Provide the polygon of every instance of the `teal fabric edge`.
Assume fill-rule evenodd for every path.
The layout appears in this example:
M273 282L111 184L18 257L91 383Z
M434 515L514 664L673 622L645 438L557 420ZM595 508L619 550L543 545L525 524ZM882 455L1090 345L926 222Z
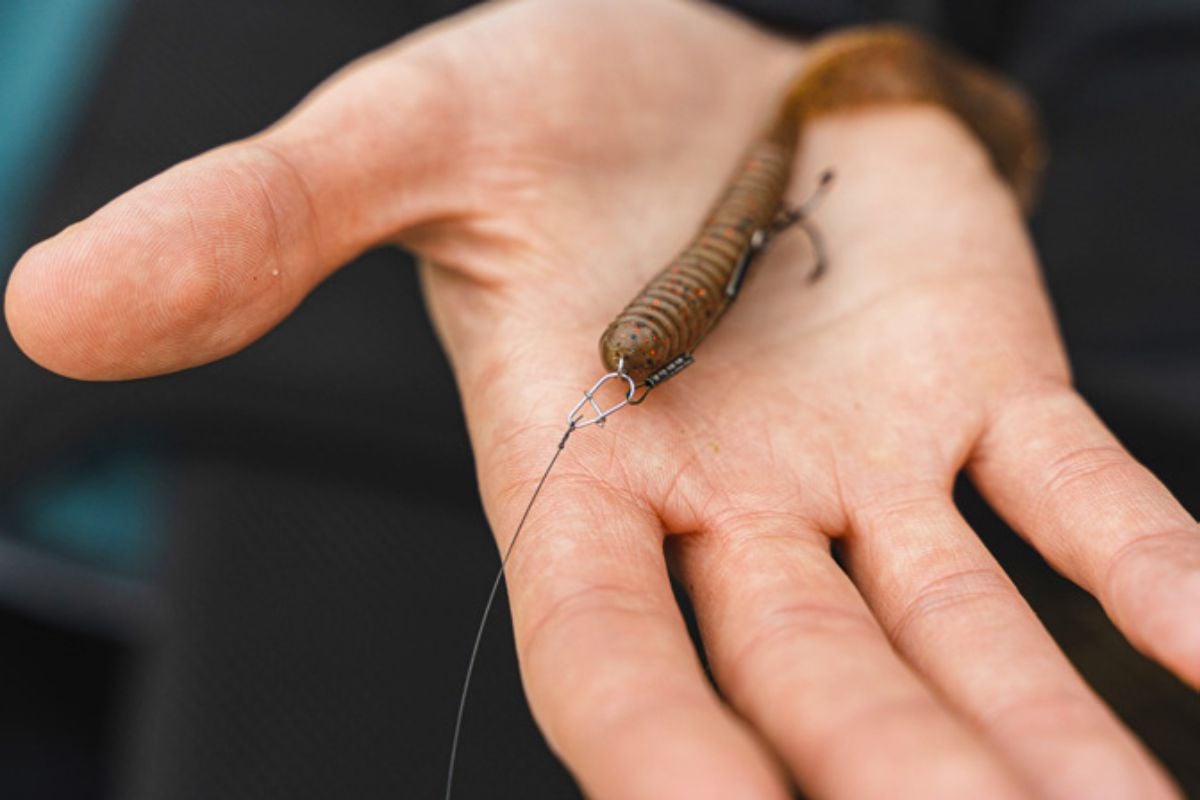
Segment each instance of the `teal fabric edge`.
M24 249L33 243L28 238L32 217L63 150L79 120L128 6L128 0L0 0L0 285ZM114 442L101 453L86 458L74 453L46 473L29 476L8 489L0 503L0 517L5 523L3 534L49 553L120 575L145 577L154 562L164 510L164 488L154 448L142 443Z
M0 4L0 277L6 276L23 249L31 243L23 240L45 181L77 119L99 70L95 69L108 50L125 12L128 0L3 0Z
M2 516L8 519L8 537L31 545L39 551L102 570L111 575L140 579L149 578L158 560L161 535L167 514L168 470L150 442L125 441L97 452L79 455L34 476L18 489L5 505Z

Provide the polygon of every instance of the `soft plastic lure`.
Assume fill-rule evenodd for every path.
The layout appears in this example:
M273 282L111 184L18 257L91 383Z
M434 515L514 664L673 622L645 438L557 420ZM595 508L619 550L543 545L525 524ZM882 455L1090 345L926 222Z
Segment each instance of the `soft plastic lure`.
M811 277L818 278L826 265L821 241L808 217L833 176L827 170L810 198L800 208L788 208L784 200L804 126L814 118L829 114L889 105L936 105L947 109L975 133L988 150L995 168L1009 182L1026 212L1032 205L1044 156L1036 116L1024 95L998 76L942 48L910 30L895 25L848 29L814 41L805 64L762 134L756 138L691 243L646 285L604 331L599 344L605 372L568 414L566 428L518 524L491 589L470 656L454 729L445 797L450 800L465 703L482 635L507 563L530 511L572 433L590 425L603 426L608 417L626 406L640 404L651 390L693 364L695 349L712 330L738 294L751 264L776 234L796 224L813 240L817 263ZM614 380L622 389L622 399L604 408L596 396L602 386Z

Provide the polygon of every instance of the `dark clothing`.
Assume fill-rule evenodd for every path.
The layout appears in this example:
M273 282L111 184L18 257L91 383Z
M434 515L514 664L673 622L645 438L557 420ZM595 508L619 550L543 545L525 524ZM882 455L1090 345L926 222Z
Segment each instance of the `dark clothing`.
M60 753L93 746L120 752L119 797L438 797L465 657L497 556L476 498L470 452L450 374L425 317L408 257L388 251L371 253L330 279L279 329L234 358L184 374L128 384L85 385L53 377L24 360L6 334L0 337L0 486L15 486L88 450L152 439L169 479L168 545L158 580L159 614L94 658L137 666L106 685L128 702L102 704L69 724L125 733L67 746L32 702L23 734L45 737L40 756L18 760L0 752L0 794L20 795L21 780L58 786ZM732 3L770 24L802 31L891 14L913 18L1022 81L1042 105L1053 151L1044 198L1032 225L1081 388L1119 435L1196 512L1200 507L1200 275L1195 223L1200 208L1200 4L1184 0L918 3L906 14L879 2L744 0ZM136 0L27 241L48 235L170 164L269 124L339 65L463 4L457 2ZM1200 794L1200 700L1124 644L1089 597L1056 576L964 487L962 506L1082 672L1167 764L1189 794ZM503 611L485 639L462 747L461 797L560 797L573 793L571 781L541 744L521 695ZM65 704L55 684L33 679L64 651L38 635L5 666L45 709Z

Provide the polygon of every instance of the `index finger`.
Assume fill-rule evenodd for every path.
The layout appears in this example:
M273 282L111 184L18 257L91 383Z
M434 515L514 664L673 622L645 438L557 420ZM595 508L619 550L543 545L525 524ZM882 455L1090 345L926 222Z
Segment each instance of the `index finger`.
M589 476L569 454L533 509L509 564L507 575L523 679L534 714L553 749L561 755L590 797L789 798L784 777L742 722L718 699L703 671L669 586L663 550L663 530L653 510ZM487 496L497 529L508 535L534 486L523 478L505 488L497 487Z

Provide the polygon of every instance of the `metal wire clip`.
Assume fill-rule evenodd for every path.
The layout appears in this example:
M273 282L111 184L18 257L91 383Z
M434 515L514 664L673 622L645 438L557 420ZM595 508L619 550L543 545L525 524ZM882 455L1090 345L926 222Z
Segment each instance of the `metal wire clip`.
M602 428L607 418L617 411L630 404L637 387L632 378L623 370L623 358L618 364L617 370L604 375L590 388L567 415L568 429L576 429L594 424ZM594 396L603 385L612 380L622 380L628 385L624 397L619 403L603 409ZM590 406L594 416L585 419L585 406Z

